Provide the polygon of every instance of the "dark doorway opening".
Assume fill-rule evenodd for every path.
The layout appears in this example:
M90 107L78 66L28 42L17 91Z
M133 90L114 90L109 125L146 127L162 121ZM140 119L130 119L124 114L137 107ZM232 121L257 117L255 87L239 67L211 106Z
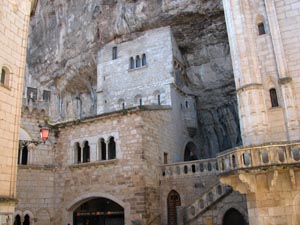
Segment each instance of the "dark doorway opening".
M235 209L232 208L228 210L225 214L223 218L223 225L246 225L246 223L243 216L240 212Z
M172 190L168 195L167 203L168 211L168 225L177 225L177 213L176 208L177 206L181 206L181 202L180 195L174 190Z
M123 207L116 203L108 199L104 198L97 198L88 201L79 206L74 212L73 215L73 225L124 225L124 211Z

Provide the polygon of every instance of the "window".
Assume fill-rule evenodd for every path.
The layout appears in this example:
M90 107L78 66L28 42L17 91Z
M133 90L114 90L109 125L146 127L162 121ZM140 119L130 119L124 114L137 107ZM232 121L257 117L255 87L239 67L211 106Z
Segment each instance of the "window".
M262 35L266 33L265 31L265 27L263 22L262 22L258 24L258 31L259 35Z
M189 108L189 104L188 101L185 101L185 107L188 108Z
M164 164L168 164L168 153L164 152Z
M34 102L38 101L37 100L37 89L35 88L28 87L27 90L27 97L28 101L32 100Z
M112 58L113 60L117 59L117 47L113 47L112 50Z
M114 139L114 137L112 137L109 139L108 148L109 159L115 159L116 157L116 145Z
M137 54L136 59L136 68L140 67L141 65L141 61L139 56Z
M130 69L134 69L134 61L133 57L130 57Z
M79 142L75 143L74 155L75 159L75 163L81 163L81 148L79 143L77 143Z
M271 103L272 107L277 107L279 106L277 96L276 89L274 88L272 88L269 90L270 94Z
M86 163L86 162L90 162L90 147L88 141L86 141L84 142L83 153L83 162Z
M142 98L140 98L139 101L139 105L142 106L143 102L142 103Z
M142 66L145 66L147 64L146 59L146 55L144 53L142 56Z
M46 90L44 90L43 93L43 101L50 102L50 100L51 92Z
M157 96L158 104L159 106L161 103L160 94Z
M1 84L3 84L4 86L5 82L6 71L2 68L1 75L1 81L0 79Z
M106 144L104 139L102 137L100 140L100 144L101 152L100 150L101 156L100 160L101 159L102 160L106 160Z
M18 164L23 165L27 165L28 163L28 149L27 144L26 146L22 146L19 148L18 155Z

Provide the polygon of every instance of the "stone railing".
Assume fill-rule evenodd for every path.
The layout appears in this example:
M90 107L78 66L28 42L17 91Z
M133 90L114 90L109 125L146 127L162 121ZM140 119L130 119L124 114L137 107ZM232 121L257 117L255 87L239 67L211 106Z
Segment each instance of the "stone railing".
M272 143L264 145L259 146L255 146L243 147L235 149L220 153L217 158L219 170L219 174L230 172L235 170L244 169L248 169L260 167L275 166L300 163L300 143L298 142L290 143Z
M199 215L207 210L211 205L215 203L224 196L232 192L232 189L228 186L223 185L219 183L218 183L213 186L198 199L192 204L189 206L184 208L182 213L183 215L183 223L185 224L199 216Z
M218 168L216 159L206 159L204 160L198 160L179 163L169 164L163 165L161 171L162 171L161 175L161 179L165 179L174 177L175 178L181 176L185 176L199 174L204 174L202 175L211 174L217 174Z

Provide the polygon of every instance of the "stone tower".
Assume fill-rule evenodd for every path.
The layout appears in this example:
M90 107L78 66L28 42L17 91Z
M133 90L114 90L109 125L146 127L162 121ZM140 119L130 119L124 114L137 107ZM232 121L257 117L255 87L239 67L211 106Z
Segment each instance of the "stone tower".
M1 35L0 48L1 49L0 56L0 92L1 96L0 111L0 128L1 132L0 143L0 214L0 224L12 224L12 216L14 212L16 201L16 181L18 140L20 120L21 98L23 84L25 65L26 48L28 31L29 16L32 2L28 0L24 1L13 1L2 1L0 7L0 31Z
M221 170L220 176L222 182L230 185L236 190L247 195L248 212L250 224L299 224L299 206L300 188L298 184L300 177L300 172L298 168L299 160L300 135L299 128L299 110L296 103L300 101L299 84L300 79L298 63L300 59L298 52L300 48L299 31L300 25L297 21L300 17L300 6L299 2L272 0L259 1L255 0L239 1L223 0L235 78L239 107L240 123L244 147L219 154L219 163Z

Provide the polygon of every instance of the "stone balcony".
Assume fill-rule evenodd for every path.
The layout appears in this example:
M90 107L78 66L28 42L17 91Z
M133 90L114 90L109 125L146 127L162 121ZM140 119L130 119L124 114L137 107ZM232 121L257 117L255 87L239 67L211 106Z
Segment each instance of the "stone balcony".
M289 165L294 166L292 165L299 164L300 166L300 142L282 142L278 143L271 143L258 146L254 146L242 147L234 149L229 150L221 153L217 156L218 165L219 169L219 176L226 175L235 171L240 170L258 169L264 167L269 167L280 166L285 167Z

